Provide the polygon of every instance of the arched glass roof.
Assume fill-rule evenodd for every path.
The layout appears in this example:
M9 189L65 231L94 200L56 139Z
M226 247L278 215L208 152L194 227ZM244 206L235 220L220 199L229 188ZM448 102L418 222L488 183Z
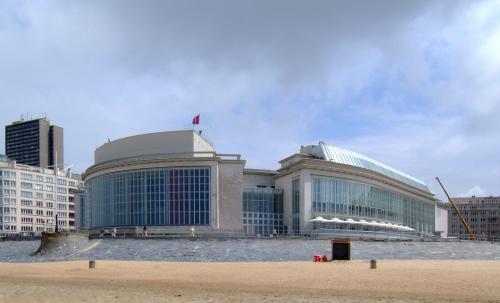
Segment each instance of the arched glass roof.
M429 192L428 188L424 182L393 168L368 157L362 154L345 149L329 145L321 141L319 144L324 159L330 161L339 163L363 168L371 170L407 184L422 190Z

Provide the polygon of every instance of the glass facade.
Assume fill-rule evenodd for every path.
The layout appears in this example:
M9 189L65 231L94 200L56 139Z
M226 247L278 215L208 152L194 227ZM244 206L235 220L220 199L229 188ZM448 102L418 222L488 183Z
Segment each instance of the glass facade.
M312 176L312 209L313 217L320 216L330 216L334 217L382 221L389 223L401 224L413 228L418 232L433 233L435 228L435 205L398 193L390 191L368 184L341 179L328 177ZM368 228L359 226L351 226L357 229ZM343 227L339 225L339 228L346 228L345 224Z
M285 233L283 226L283 191L279 189L269 188L245 188L243 194L243 224L246 234L269 235L274 233L281 234Z
M196 168L179 168L140 170L109 174L90 179L85 185L85 211L85 227L94 228L112 226L135 226L146 225L150 226L161 225L171 226L210 225L210 190L211 180L209 167L198 167Z
M7 157L11 159L15 160L19 163L34 166L41 166L40 155L41 154L40 147L40 120L33 120L20 123L18 123L6 126L5 131L5 140L6 144L5 148Z
M296 234L294 235L300 234L300 179L295 179L293 180L292 181L292 234Z

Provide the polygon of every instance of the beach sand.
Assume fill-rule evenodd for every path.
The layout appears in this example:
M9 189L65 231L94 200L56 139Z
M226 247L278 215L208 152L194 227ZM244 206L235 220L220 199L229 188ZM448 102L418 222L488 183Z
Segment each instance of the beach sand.
M103 261L97 260L95 269L88 269L88 261L59 262L24 264L14 264L0 263L0 302L173 302L439 302L500 302L500 261L404 260L379 260L377 269L370 270L368 261L333 262L329 263L297 262L241 263L198 263Z

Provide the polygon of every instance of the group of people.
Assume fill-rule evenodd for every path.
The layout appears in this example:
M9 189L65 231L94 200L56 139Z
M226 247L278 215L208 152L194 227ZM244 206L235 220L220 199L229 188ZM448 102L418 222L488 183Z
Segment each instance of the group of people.
M150 235L149 234L148 228L145 224L142 229L142 236L146 237ZM100 234L101 237L104 237L104 235L108 235L110 234L108 229L104 230L105 229L101 229ZM190 229L191 233L191 236L194 237L196 236L196 230L194 226L193 225ZM116 237L117 233L117 229L115 228L114 227L111 231L111 237ZM276 229L275 228L270 236L273 237L278 237L278 233Z
M148 228L145 224L142 229L142 236L146 237L150 235L149 234ZM104 235L108 235L110 234L108 229L104 230L105 229L101 229L100 234L101 237L104 237ZM191 232L191 236L194 237L196 236L196 230L194 226L191 226L190 230ZM117 229L115 228L114 227L111 231L111 237L116 237L117 233ZM272 234L269 235L272 237L278 237L278 233L276 229L274 229L272 233Z
M109 234L109 230L105 229L107 230L101 229L100 234L101 237L104 237L104 235ZM111 235L112 237L116 237L117 233L117 229L115 228L114 227L111 231Z
M116 237L117 233L117 229L115 228L113 228L110 233L108 229L101 229L100 232L100 236L103 237L110 234L112 238L113 237ZM147 226L145 225L144 224L142 231L142 236L147 236L149 235Z

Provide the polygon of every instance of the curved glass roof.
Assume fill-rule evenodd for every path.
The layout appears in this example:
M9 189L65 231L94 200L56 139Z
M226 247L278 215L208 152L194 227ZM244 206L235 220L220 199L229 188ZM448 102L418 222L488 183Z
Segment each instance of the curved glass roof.
M424 182L393 168L368 157L362 154L338 147L328 145L321 141L319 144L324 159L330 161L339 163L363 168L371 170L389 177L417 188L425 191L430 192L428 188Z

